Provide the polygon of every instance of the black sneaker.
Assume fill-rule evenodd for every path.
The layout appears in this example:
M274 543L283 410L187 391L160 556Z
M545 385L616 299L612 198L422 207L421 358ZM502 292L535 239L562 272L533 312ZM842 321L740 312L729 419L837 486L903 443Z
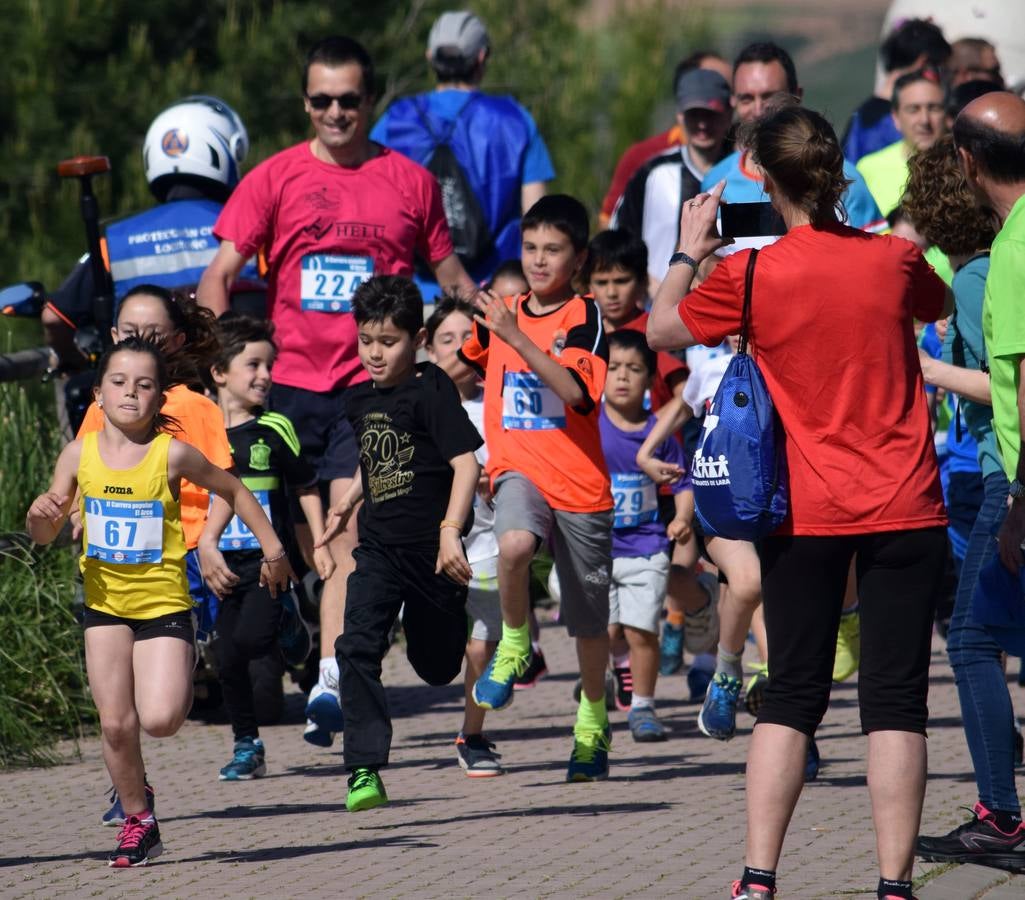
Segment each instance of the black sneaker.
M534 687L539 680L548 673L545 659L540 649L534 649L531 660L525 671L519 676L514 679L513 686L514 690L520 690Z
M108 858L108 867L134 867L146 865L150 860L160 855L163 850L158 827L154 817L150 815L143 819L133 815L128 817L118 834L118 845Z
M499 761L501 754L497 753L495 744L489 741L481 735L464 736L460 733L455 742L459 762L468 777L474 778L499 776L505 773Z
M1019 824L1012 833L1005 833L997 827L994 815L978 801L972 809L973 815L972 820L959 826L946 835L938 837L919 837L916 843L916 855L927 861L945 861L983 865L1018 872L1025 872L1025 824Z
M615 684L615 704L617 709L621 711L626 711L631 708L633 693L632 673L629 666L613 668L613 676Z

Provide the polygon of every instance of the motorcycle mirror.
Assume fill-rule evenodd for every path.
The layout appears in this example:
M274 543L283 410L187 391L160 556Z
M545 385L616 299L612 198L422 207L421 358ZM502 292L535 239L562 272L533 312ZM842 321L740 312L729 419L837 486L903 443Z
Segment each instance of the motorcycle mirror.
M0 290L0 313L9 316L19 316L30 317L39 315L42 309L44 294L43 285L37 282L24 282L9 286Z
M102 156L78 156L59 162L57 168L58 175L62 178L76 177L83 177L106 173L112 170L109 158Z

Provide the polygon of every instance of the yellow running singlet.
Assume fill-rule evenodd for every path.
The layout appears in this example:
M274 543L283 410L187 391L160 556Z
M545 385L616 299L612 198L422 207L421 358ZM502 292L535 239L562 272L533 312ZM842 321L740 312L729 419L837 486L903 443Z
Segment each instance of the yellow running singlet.
M142 461L131 469L109 469L99 456L97 432L84 435L78 474L81 502L84 552L79 563L84 579L85 604L90 608L123 618L147 619L192 609L185 566L186 547L182 530L179 501L172 496L167 479L168 452L171 436L163 432L155 437Z

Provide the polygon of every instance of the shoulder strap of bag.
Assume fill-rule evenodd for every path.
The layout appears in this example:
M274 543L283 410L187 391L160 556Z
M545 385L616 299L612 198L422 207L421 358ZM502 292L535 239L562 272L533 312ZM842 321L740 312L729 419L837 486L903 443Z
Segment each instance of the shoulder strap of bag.
M422 96L415 98L415 108L418 116L434 143L435 147L449 143L460 119L467 108L477 98L477 92L469 92L470 95L457 112L455 116L449 123L443 134L439 135L431 126L426 98Z
M745 286L740 337L738 349L738 354L745 354L747 350L750 324L751 304L754 273L758 249L752 249L747 265L745 279Z

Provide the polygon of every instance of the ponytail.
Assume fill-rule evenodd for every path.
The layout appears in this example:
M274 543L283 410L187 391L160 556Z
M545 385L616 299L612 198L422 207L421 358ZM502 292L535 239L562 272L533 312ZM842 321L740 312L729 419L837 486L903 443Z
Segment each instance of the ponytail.
M768 113L754 124L750 132L750 148L753 159L765 171L789 202L806 212L814 226L821 227L847 217L841 199L850 182L844 175L844 157L835 133L828 121L817 112L795 105L788 105Z

